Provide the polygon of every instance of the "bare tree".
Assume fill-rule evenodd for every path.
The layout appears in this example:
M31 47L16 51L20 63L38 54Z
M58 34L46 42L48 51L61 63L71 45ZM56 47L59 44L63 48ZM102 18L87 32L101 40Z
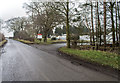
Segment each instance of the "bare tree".
M99 47L98 44L99 34L99 30L100 24L99 23L99 19L98 6L98 2L95 4L97 4L96 7L97 5L96 14L96 49L97 51Z
M115 33L114 22L113 9L115 2L110 2L110 11L111 15L112 27L112 33L113 45L113 49L115 45Z
M117 22L118 18L117 20L118 13L117 15L118 11L117 13L118 10L117 5L117 1L115 5L116 15L116 38L117 40L116 40L118 44L118 23L117 24L118 20Z
M0 32L2 29L3 20L1 19L0 19Z
M65 3L67 3L66 16L66 31L67 37L66 35L67 44L67 48L70 48L70 39L69 26L69 0L67 0L67 2Z
M97 2L97 13L98 25L98 34L99 40L99 44L101 47L102 39L101 37L102 35L101 25L99 24L101 24L100 21L99 8L99 2Z
M104 49L106 50L106 0L104 0L103 6L104 10L104 46L105 48Z
M95 45L95 40L94 35L94 31L93 18L93 5L91 1L91 19L92 31L92 35L93 43L92 41L93 44L91 45Z
M63 17L59 12L59 11L54 10L56 9L51 8L52 2L41 2L43 3L37 2L33 2L29 4L26 4L26 9L30 12L32 12L32 16L34 20L35 25L38 25L40 31L39 32L43 33L44 42L47 42L47 36L48 34L51 30L52 29L58 25L64 20L62 19ZM34 13L34 17L33 15Z
M72 17L72 12L71 11L74 6L73 7L69 7L70 3L69 0L65 1L67 2L55 2L51 7L56 10L60 12L61 14L65 16L66 19L64 23L66 24L66 36L67 44L67 48L70 48L70 33L69 28L71 20L70 18Z
M116 4L118 5L118 11L119 23L119 48L120 46L120 2Z

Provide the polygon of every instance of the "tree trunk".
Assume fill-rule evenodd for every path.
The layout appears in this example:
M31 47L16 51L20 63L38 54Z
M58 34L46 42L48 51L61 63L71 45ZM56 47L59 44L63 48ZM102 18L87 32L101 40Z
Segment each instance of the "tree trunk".
M100 23L99 11L98 13L99 9L98 6L99 8L98 1L97 3L97 11L98 15L97 13L98 17L98 27L99 31L98 32L99 36L98 34L99 38L99 45L101 46L102 41L101 34L102 36L101 30L102 32L101 28Z
M98 46L98 36L99 34L98 33L99 23L97 23L98 21L98 15L99 17L98 12L98 1L97 3L97 7L96 18L97 16L96 21L96 49L97 51L99 47ZM97 27L97 25L98 25L98 26Z
M118 11L119 23L119 48L120 46L120 11L119 13L120 9L120 3L117 3L118 7Z
M45 31L44 36L44 40L42 41L47 42L47 33Z
M87 18L85 16L86 20L86 23L88 28L90 32L89 34L90 36L90 45L92 45L92 35L91 30L88 24Z
M116 34L117 44L118 42L118 30L117 25L118 27L117 18L117 2L116 5Z
M47 36L44 36L44 42L47 42Z
M110 2L110 5L111 15L112 27L112 33L113 45L112 46L114 50L115 42L115 32L114 23L113 10L113 6L114 6L112 2Z
M100 25L100 47L102 44L102 29Z
M90 33L90 45L92 45L92 38L91 29L89 27Z
M93 44L91 45L95 45L94 32L93 19L93 6L91 1L91 18L92 30L92 34Z
M104 50L106 50L106 0L104 0L104 5L103 3L104 11Z
M67 48L70 48L70 40L69 27L69 0L67 0L67 9L66 14L67 12L66 17L66 36L67 44Z

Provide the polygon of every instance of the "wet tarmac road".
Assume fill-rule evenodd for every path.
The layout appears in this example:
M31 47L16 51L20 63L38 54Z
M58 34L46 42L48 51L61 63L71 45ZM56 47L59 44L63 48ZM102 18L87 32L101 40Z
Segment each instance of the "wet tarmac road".
M14 40L9 39L7 44L5 45L4 49L5 53L2 54L0 58L0 60L2 64L2 81L117 81L117 78L114 78L110 76L104 74L87 68L82 66L77 66L64 59L61 58L49 53L43 51L30 46Z

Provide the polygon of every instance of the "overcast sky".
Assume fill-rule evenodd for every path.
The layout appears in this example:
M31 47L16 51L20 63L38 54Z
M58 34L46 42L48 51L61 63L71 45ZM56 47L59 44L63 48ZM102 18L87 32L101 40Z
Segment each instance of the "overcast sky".
M3 19L5 21L11 18L15 17L19 17L26 16L26 13L24 8L23 7L23 3L33 1L52 1L50 0L0 0L0 19ZM5 35L6 36L13 35L10 33L9 35L7 31L8 30L4 30L2 31ZM86 0L71 0L74 1L84 2Z
M27 2L29 0L0 0L0 18L4 20L5 21L11 18L16 17L26 16L26 13L24 8L23 7L23 3ZM12 31L10 34L6 29L1 31L3 33L4 33L5 36L13 36L13 35Z
M11 18L18 17L26 16L26 13L24 8L23 7L23 3L33 1L51 1L49 0L0 0L0 19L3 19L5 21ZM5 36L13 36L13 34L12 33L8 33L8 32L6 29L1 31L0 32L4 33Z
M25 11L26 10L21 7L23 7L23 3L24 3L28 0L1 0L0 3L0 18L3 18L1 19L6 20L13 17L21 16L25 16L26 15Z

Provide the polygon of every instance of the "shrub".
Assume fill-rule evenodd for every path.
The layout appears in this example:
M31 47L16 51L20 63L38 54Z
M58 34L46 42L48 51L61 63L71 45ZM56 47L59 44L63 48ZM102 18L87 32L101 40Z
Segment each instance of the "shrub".
M51 40L57 40L57 38L56 37L52 37Z
M79 35L75 34L71 34L70 37L71 35L70 40L79 40Z
M3 34L1 32L0 34L0 41L4 40L5 38Z
M34 39L35 38L24 38L24 40L32 41L33 43Z
M72 44L73 48L76 48L77 46L77 40L79 40L79 36L80 35L72 34L70 38L72 40Z

